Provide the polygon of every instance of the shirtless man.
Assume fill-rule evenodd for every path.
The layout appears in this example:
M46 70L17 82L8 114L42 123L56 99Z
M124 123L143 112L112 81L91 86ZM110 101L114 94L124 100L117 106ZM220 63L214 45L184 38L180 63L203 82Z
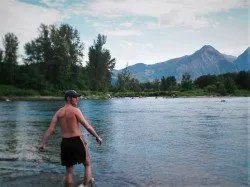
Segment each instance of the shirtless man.
M65 182L69 184L73 182L73 165L79 163L83 163L85 168L84 179L83 185L85 185L93 183L93 179L91 175L91 164L87 145L82 135L79 125L80 122L86 129L89 132L95 137L97 142L100 144L102 143L102 139L98 135L94 129L86 120L83 115L81 111L76 107L79 95L76 91L72 90L65 91L65 106L59 109L55 114L51 121L51 122L42 139L38 149L39 151L45 149L45 143L49 136L53 133L58 122L60 123L62 135L61 150L61 164L66 166L66 171Z

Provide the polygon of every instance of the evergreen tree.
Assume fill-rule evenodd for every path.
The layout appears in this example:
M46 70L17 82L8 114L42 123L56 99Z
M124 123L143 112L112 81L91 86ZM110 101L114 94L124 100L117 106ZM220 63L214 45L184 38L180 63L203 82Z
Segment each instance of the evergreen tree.
M2 61L1 66L1 83L6 84L14 84L16 79L16 74L18 66L17 58L17 54L19 42L17 36L13 33L7 33L4 37L3 41L4 51L0 53Z
M111 84L111 79L112 71L115 65L115 58L111 58L111 56L110 51L102 47L105 45L106 41L106 36L102 35L99 34L96 41L94 41L94 43L89 49L89 54L88 52L89 60L87 63L87 68L89 80L89 85L91 90L98 91L107 91L109 88Z

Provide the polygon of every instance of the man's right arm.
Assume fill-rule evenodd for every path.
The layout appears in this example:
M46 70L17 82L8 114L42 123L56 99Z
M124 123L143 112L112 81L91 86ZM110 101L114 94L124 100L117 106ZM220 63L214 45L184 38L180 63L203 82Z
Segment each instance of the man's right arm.
M93 135L95 138L96 136L96 140L100 145L102 142L102 140L91 125L90 125L84 117L81 111L77 108L76 111L76 115L78 122L79 122L85 127L87 131Z

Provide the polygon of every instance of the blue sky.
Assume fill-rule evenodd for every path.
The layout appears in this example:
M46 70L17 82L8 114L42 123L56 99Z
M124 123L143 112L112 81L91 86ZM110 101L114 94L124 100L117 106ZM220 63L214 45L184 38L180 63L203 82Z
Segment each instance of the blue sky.
M81 35L81 39L85 45L83 63L88 60L87 56L88 48L96 38L99 33L107 36L107 43L106 47L111 51L111 55L116 58L116 69L124 68L127 64L132 65L138 63L152 64L191 54L205 45L211 45L222 53L237 56L241 54L249 45L249 20L250 16L249 9L250 6L247 0L157 0L53 0L0 0L0 35L1 39L7 32L13 32L18 36L20 43L19 56L23 55L23 45L38 35L37 29L41 23L52 24L68 23L77 29Z

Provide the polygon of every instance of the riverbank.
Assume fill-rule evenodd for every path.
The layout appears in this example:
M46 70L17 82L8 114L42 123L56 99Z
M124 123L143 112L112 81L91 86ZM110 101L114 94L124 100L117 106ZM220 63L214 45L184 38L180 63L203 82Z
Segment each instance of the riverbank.
M197 94L190 94L189 92L177 93L169 95L170 94L141 93L127 92L123 92L125 93L102 93L89 95L85 96L81 96L80 100L81 99L85 100L86 99L98 100L102 100L114 98L132 98L130 99L139 98L151 97L160 98L201 98L228 97L250 97L250 93L240 94L228 95L210 94L212 95L204 94L205 95ZM0 96L0 101L5 101L7 102L14 101L60 101L64 100L64 97L60 96Z
M201 89L195 88L187 91L180 90L168 91L144 91L136 92L132 91L116 92L115 91L111 92L101 92L85 90L76 90L82 95L80 99L101 99L120 98L129 97L133 98L138 97L163 97L167 98L186 97L222 97L226 96L233 97L250 97L250 90L237 89L232 93L229 94L225 92L221 93L209 92L205 89ZM63 90L40 90L40 91L28 89L22 89L7 85L0 85L0 101L17 101L21 100L28 101L36 101L59 100L63 100L64 92Z

